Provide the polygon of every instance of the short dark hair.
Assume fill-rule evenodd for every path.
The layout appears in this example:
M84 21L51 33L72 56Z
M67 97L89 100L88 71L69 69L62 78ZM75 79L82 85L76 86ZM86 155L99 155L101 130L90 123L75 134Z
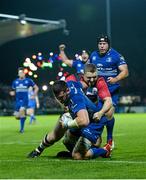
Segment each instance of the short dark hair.
M91 72L92 73L97 72L97 68L94 64L90 63L89 64L85 64L84 69L84 73Z
M65 91L64 92L66 91L68 87L66 82L61 80L57 80L59 81L55 81L55 82L52 86L52 90L55 96L58 96L61 91Z

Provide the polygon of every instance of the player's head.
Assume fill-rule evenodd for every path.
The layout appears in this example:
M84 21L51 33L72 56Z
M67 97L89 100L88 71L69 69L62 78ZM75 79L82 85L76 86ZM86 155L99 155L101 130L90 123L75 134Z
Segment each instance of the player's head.
M106 35L100 35L97 39L97 43L98 49L100 54L103 55L109 50L110 46L110 40L108 36Z
M26 78L25 77L24 68L23 67L19 67L18 70L18 75L20 79Z
M84 74L83 78L84 76L84 81L90 86L94 86L98 78L98 72L96 66L93 64L86 64L84 67Z
M55 81L55 82L52 86L52 90L56 98L60 103L65 104L68 102L69 92L69 90L66 82L61 80L57 80L59 81Z
M82 50L82 55L81 53L82 60L85 64L87 62L89 58L89 54L86 50Z

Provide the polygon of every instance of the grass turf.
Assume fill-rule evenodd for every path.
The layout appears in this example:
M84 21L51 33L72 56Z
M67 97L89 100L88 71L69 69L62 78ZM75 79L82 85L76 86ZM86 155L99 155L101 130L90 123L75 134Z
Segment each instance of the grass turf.
M146 178L146 114L115 114L116 122L114 132L114 136L115 144L116 148L113 150L112 157L107 159L97 158L99 159L78 161L66 159L59 159L55 157L58 152L65 149L61 141L57 142L56 144L49 148L45 150L43 154L39 158L31 159L27 159L26 157L28 153L36 147L37 147L44 135L53 128L56 121L59 115L37 116L37 123L30 126L27 119L25 127L25 131L22 135L18 132L19 128L19 122L12 117L0 117L0 179L142 179ZM104 131L103 138L105 143L106 131Z

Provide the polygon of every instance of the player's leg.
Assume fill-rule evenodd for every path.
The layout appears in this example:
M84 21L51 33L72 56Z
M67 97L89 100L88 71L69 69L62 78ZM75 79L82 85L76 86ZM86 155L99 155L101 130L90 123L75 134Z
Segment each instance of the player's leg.
M108 144L112 145L112 149L114 149L114 146L113 133L115 122L114 114L115 110L115 108L117 105L119 97L117 92L116 92L112 94L112 98L113 106L109 111L108 113L107 111L107 118L110 119L107 123L106 127L107 131L107 144Z
M45 136L39 146L34 150L30 153L29 152L28 157L32 158L37 157L48 147L52 146L55 142L59 141L63 136L66 130L62 128L62 126L60 122L60 117L53 131L45 135Z
M26 118L26 114L25 111L26 111L25 107L20 107L19 111L20 117L20 133L23 133L24 131L24 127Z
M80 130L74 129L69 129L71 130L67 130L64 136L63 143L67 149L68 149L71 153L73 149L80 136Z
M106 116L108 120L106 125L107 133L107 144L108 142L111 146L112 145L113 137L113 132L115 121L115 119L113 115L114 115L115 108L113 106L106 114Z
M20 116L19 111L17 111L15 110L13 114L17 120L20 120Z
M34 113L35 113L34 108L30 107L32 108L28 108L27 111L27 115L31 116L30 117L30 119L29 123L32 124L33 121L34 123L36 119Z
M110 157L111 153L111 149L109 145L109 147L104 148L106 147L103 148L91 147L87 152L84 157L84 159L91 159L101 157L106 158Z
M76 129L68 129L65 133L63 140L63 144L64 144L67 150L68 151L61 151L57 153L57 157L62 158L71 158L72 156L72 152L75 145L79 138L78 133L78 132L75 133L75 130L77 131L81 131Z
M75 146L73 150L73 151L72 155L74 159L86 159L86 154L91 147L98 142L97 139L100 138L103 131L104 125L106 124L106 120L102 118L101 118L99 122L100 123L91 123L86 127L81 129L81 136Z
M92 142L86 138L82 136L80 137L79 138L72 152L72 155L73 159L77 160L81 160L84 159L85 155L91 147L92 146Z

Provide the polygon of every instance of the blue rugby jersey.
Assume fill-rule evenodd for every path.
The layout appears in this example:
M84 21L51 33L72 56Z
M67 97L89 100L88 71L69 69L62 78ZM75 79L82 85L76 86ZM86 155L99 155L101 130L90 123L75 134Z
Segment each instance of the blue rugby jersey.
M74 67L76 71L76 73L81 74L85 73L84 72L84 67L85 63L83 61L76 59L78 60L73 60L72 68L73 67Z
M116 77L119 73L118 67L121 65L126 64L124 57L115 50L112 47L104 56L100 56L100 54L96 51L92 52L91 56L90 57L90 63L92 63L96 65L98 72L99 76L100 76L104 77L105 81L106 81L109 88L110 92L112 92L119 88L119 83L111 84L107 82L108 77Z
M82 90L82 86L80 82L68 81L67 84L70 92L69 93L69 100L67 104L66 104L68 107L71 115L73 119L75 118L78 111L82 109L86 109L88 111L90 120L92 121L93 114L98 111L98 109L96 105L85 96Z
M32 87L36 84L29 78L27 78L21 79L17 78L17 79L13 81L12 85L12 89L14 89L16 93L16 101L23 100L29 99L28 98L28 89L31 85Z

